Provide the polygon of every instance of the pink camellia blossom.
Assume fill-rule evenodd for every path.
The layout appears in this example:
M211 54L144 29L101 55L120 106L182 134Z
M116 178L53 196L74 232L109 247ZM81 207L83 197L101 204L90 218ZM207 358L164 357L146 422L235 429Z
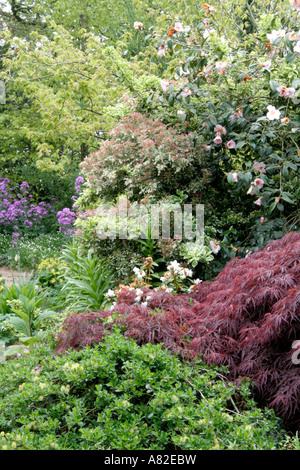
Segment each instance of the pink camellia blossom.
M265 219L263 218L265 217L261 217L260 219L260 223L263 224Z
M264 181L260 178L256 178L253 183L256 186L260 189L262 189L263 185L264 185Z
M222 126L218 124L217 124L214 129L214 130L216 133L226 135L227 132L225 128Z
M268 60L268 61L260 63L259 64L260 67L263 68L270 68L272 63L271 60Z
M231 140L229 141L224 145L229 149L234 149L236 145L235 141Z
M161 86L164 92L165 91L166 91L169 85L169 80L163 79L161 81Z
M290 0L291 5L295 7L299 12L300 10L300 0Z
M222 142L222 139L220 135L217 135L214 140L214 143L219 144L223 143Z
M217 254L220 250L221 248L219 244L211 240L209 243L210 243L210 246L212 250L215 253L213 254Z
M259 172L262 173L266 173L265 167L265 163L261 162L254 162L253 167L254 170Z
M232 175L234 181L237 182L238 180L238 173L237 172L233 172Z
M279 31L274 30L270 33L269 33L266 35L269 40L270 44L273 44L274 40L278 38L283 38L285 35L286 34L284 30L277 30Z
M183 97L187 97L191 95L192 92L191 91L189 88L185 88L181 93L181 94Z
M165 46L163 43L159 48L157 53L159 53L157 54L161 57L165 56L166 51L165 50Z
M259 206L261 206L262 202L261 204L261 198L258 199L253 203Z
M270 105L268 106L267 107L268 111L267 116L270 121L273 120L278 120L280 118L281 112L274 107L275 106Z
M252 195L254 195L255 194L254 189L253 183L252 185L251 183L249 190L248 189L247 194Z
M174 27L175 31L180 32L184 31L184 29L182 25L183 24L179 22L175 22L175 23Z
M294 89L296 88L290 87L288 88L284 86L279 86L278 88L277 86L277 91L280 93L279 96L282 96L286 98L289 98L294 96L296 90Z

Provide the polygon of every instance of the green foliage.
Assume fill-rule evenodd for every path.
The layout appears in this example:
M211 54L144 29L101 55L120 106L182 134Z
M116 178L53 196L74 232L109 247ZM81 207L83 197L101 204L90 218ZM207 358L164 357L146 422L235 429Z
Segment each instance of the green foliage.
M41 291L36 280L30 280L16 284L12 284L11 287L4 286L0 293L0 309L1 317L0 330L1 340L8 343L14 341L19 335L19 341L26 345L32 346L36 342L40 341L43 335L41 324L44 320L55 315L55 311L46 310L48 291Z
M68 355L52 357L48 347L39 348L29 355L3 365L0 380L0 448L41 450L46 449L123 450L162 450L265 449L279 449L286 443L286 436L272 410L259 410L252 399L248 383L243 383L239 389L227 380L220 369L204 366L198 359L193 365L184 362L161 349L160 345L137 346L135 342L115 332L93 349L85 348L80 351L70 351Z
M107 300L104 295L113 285L113 279L111 270L108 266L107 261L103 261L94 256L90 253L84 253L79 245L75 242L71 245L66 245L62 251L62 259L66 261L66 266L62 268L63 270L62 278L65 280L62 289L62 293L65 297L65 303L73 312L81 312L87 309L96 311L105 306Z

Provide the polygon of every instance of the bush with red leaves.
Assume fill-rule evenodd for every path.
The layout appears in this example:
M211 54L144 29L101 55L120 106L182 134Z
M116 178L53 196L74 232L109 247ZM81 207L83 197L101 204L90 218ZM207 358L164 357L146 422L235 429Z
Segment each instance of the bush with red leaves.
M300 422L300 365L296 363L297 351L292 348L293 342L300 339L300 234L292 232L286 235L281 239L271 242L262 250L255 253L244 259L234 259L229 262L213 283L206 283L192 296L197 302L192 310L198 316L188 324L188 331L192 339L190 346L194 351L200 354L206 362L228 366L231 380L246 376L252 380L257 400L262 404L272 407L279 416L283 418L287 427L299 430Z
M250 255L244 259L236 258L230 261L214 281L201 283L193 294L173 295L144 288L140 303L147 301L147 305L136 304L135 291L129 290L122 290L113 311L119 313L113 322L124 327L124 336L133 337L140 344L160 342L173 353L189 358L199 355L208 363L227 366L230 380L238 380L242 377L247 377L252 380L255 397L261 405L271 407L283 419L288 429L300 429L300 345L293 343L300 339L300 233L291 232L279 240L271 242L262 250ZM89 329L85 321L81 329L81 320L77 319L78 315L73 315L68 318L60 337L59 350L63 351L70 347L81 347L103 337L103 317L111 316L112 312L98 312L102 325Z

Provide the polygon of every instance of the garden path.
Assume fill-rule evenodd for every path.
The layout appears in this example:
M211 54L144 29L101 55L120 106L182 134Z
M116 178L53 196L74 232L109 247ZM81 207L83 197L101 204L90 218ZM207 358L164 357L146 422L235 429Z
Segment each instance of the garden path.
M20 281L28 280L30 278L31 274L30 272L14 270L4 266L0 266L0 278L3 277L5 278L5 285L9 288L14 281L17 285Z

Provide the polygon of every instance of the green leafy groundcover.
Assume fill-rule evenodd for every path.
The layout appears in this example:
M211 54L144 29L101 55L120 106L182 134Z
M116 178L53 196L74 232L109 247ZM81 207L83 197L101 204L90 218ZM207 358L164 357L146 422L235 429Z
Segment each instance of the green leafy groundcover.
M260 410L252 399L249 384L244 382L239 389L224 378L225 370L205 365L200 362L186 363L170 353L161 349L161 345L150 345L138 346L133 340L125 338L116 330L93 349L87 347L79 351L71 351L67 354L55 356L48 346L40 346L32 354L0 365L0 449L29 449L33 450L58 449L178 450L189 449L280 449L287 440L279 420L270 409Z

